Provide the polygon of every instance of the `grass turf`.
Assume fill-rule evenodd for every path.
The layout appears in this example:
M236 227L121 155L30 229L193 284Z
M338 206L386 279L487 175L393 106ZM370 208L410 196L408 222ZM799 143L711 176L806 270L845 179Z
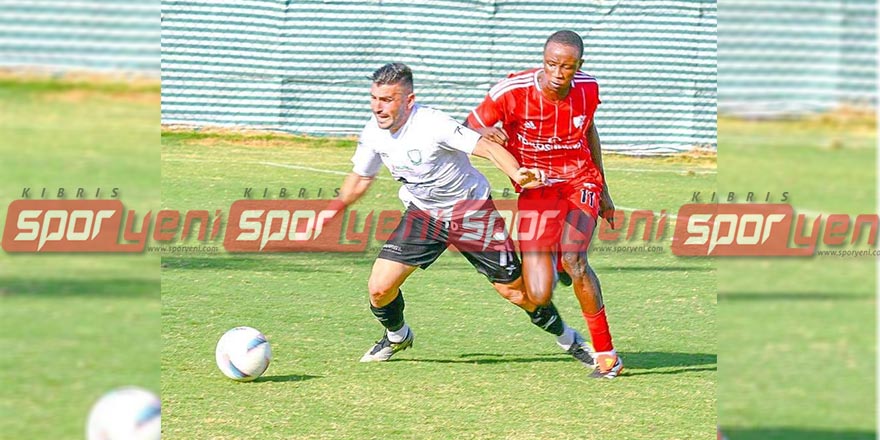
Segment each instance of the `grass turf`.
M718 311L719 347L719 421L731 439L872 439L876 437L876 376L876 258L848 258L820 256L809 258L735 258L718 260L718 284L720 300ZM876 212L876 137L873 117L864 119L820 118L812 120L752 122L728 119L719 119L719 189L740 194L749 191L779 193L788 191L796 210L807 210L812 215L838 213L851 215Z
M105 392L118 386L135 385L159 391L160 311L158 257L146 255L12 255L0 252L0 367L5 372L0 379L0 428L3 438L83 439L89 407ZM130 89L122 84L70 84L59 81L3 80L0 84L0 120L2 164L0 168L0 219L4 219L9 201L20 198L24 187L31 187L31 198L39 198L42 188L54 196L59 188L65 188L69 199L81 186L91 198L98 187L107 195L114 186L120 188L122 201L131 209L147 209L159 203L159 170L158 87Z
M404 286L407 302L406 317L416 333L415 346L384 364L361 364L356 361L382 333L367 307L366 281L375 254L296 254L196 255L166 253L162 258L163 343L162 362L163 423L165 438L310 438L440 438L703 439L713 435L715 424L715 272L712 261L674 258L665 252L601 253L591 258L603 284L612 331L627 367L625 377L608 383L587 378L587 371L555 345L554 339L531 325L523 312L504 302L459 254L447 253L428 270L416 272ZM276 198L280 188L311 198L332 193L350 167L352 140L303 139L289 136L163 132L163 208L224 210L250 186L260 196L264 187ZM715 187L714 160L633 159L613 156L605 160L616 203L622 207L674 211L697 190ZM255 326L269 337L275 357L263 379L242 385L224 378L213 364L214 345L225 330L237 325ZM398 209L397 184L384 171L357 209ZM570 325L586 330L571 290L559 289L555 301ZM476 160L498 191L508 183L484 161Z
M584 370L554 347L551 339L529 325L523 314L502 301L460 257L451 253L407 282L407 317L417 331L417 346L386 365L362 365L354 362L381 331L366 308L364 286L373 255L317 254L271 255L164 255L162 336L159 340L157 256L0 255L0 298L3 322L1 367L17 373L0 379L3 391L1 431L14 438L81 438L87 407L105 390L128 383L158 389L157 356L161 340L165 438L608 438L707 438L715 422L715 264L721 301L717 324L721 356L719 417L731 438L873 438L875 416L874 259L676 259L667 253L597 254L592 259L605 287L612 329L627 365L627 376L611 384L586 380ZM0 89L4 133L0 199L18 199L22 188L120 188L126 206L144 210L158 205L157 99L155 88L80 86L6 81ZM855 213L874 211L875 155L872 125L821 122L747 122L720 120L720 191L790 193L795 206L809 211ZM224 209L248 187L305 190L308 197L337 188L346 169L353 142L268 135L163 133L163 207ZM617 205L673 212L695 192L715 190L713 159L632 159L610 156L606 162ZM251 385L224 380L213 365L213 345L225 329L240 324L254 325L270 335L276 359L264 378ZM364 209L397 208L396 184L385 176L359 206ZM562 291L556 300L570 323L583 329L572 294ZM496 188L505 180L481 162Z

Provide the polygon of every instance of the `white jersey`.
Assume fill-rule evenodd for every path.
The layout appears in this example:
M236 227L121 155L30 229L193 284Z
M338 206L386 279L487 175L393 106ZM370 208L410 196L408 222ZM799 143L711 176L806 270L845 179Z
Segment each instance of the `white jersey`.
M361 132L357 149L352 159L354 173L368 178L377 174L383 162L395 179L403 183L398 195L405 206L412 204L417 208L430 212L432 216L447 218L456 203L462 200L486 200L490 194L490 187L486 177L473 167L468 157L474 150L480 135L458 123L443 112L416 104L412 110L406 123L395 133L379 128L374 115Z

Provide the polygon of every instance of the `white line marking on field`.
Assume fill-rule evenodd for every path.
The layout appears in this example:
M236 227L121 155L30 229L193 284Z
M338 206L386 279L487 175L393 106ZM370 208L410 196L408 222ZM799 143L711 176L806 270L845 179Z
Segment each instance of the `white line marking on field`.
M228 163L228 160L208 159L179 158L170 157L172 158L162 158L161 161L166 162L181 162L202 163Z
M345 176L349 174L348 172L320 168L295 165L266 161L260 161L256 162L240 162L238 163L252 164L307 171L336 175ZM163 160L179 162L192 162L196 163L201 162L230 162L225 160L203 159L179 158L166 158ZM615 206L615 209L627 212L645 211L646 209L623 206ZM670 212L672 211L667 211L666 215L670 224L674 225L678 217ZM505 193L505 189L493 189L492 192L501 194ZM654 215L659 217L664 214L658 211L651 211ZM379 176L376 176L376 180L394 180ZM508 194L512 193L510 187L506 190Z
M272 162L258 162L259 164L284 168L318 172L329 174L342 175L346 175L349 173L333 170L329 170L311 167L300 166L296 165L283 164ZM615 209L628 212L641 211L645 211L645 209L622 206L615 206ZM673 224L678 217L667 213L665 214ZM502 189L494 189L491 191L498 193L503 193L506 191ZM659 216L664 215L660 212L652 211L654 215ZM508 193L511 193L508 188ZM380 177L376 176L378 180Z
M268 166L343 176L347 176L349 172L305 166L295 165L266 161L252 161L248 162L237 162L241 164L246 164ZM229 163L227 160L210 159L176 158L171 157L161 159L164 161L183 162L202 163ZM638 172L663 172L686 173L688 170L664 170L632 168L608 168L608 170ZM804 208L799 208L792 206L796 214L804 214L812 219L820 216L827 217L832 214ZM673 228L679 218L672 210L667 210L666 215L669 226ZM627 212L646 211L646 209L617 205L615 209ZM510 194L511 188L505 189L492 189L494 193L504 194L505 192ZM716 170L705 170L703 171L693 171L698 174L717 174ZM381 176L376 176L376 180L394 180ZM650 211L656 216L661 217L663 213L656 211ZM487 169L494 169L494 167L481 167Z
M347 176L350 172L347 172L310 167L277 163L273 162L257 162L258 164L283 168L318 172L328 174Z
M349 174L348 172L344 172L333 170L322 169L318 168L284 164L277 163L273 162L256 162L262 165L279 167L283 168L319 172L328 174L341 175L345 176ZM499 189L492 189L492 191L501 194L505 193L505 190ZM377 175L373 179L380 180L386 180L386 178ZM387 179L388 180L395 180L393 179Z
M794 210L795 214L805 214L807 217L814 218L821 216L824 217L831 215L831 214L803 208L797 208L796 206L792 206L793 210Z
M251 162L249 163L277 167L288 169L292 169L317 172L321 173L345 176L349 174L348 172L311 167L279 163L275 162L262 161L260 162ZM645 209L622 206L615 206L615 209L629 212L640 211L644 211ZM175 161L190 162L196 162L209 161L214 162L214 160L198 160L182 158L174 159ZM505 189L493 189L493 192L500 193L504 193ZM652 211L654 215L660 216L662 212ZM386 178L379 176L375 178L385 180ZM673 219L674 217L667 213L666 215ZM508 188L506 192L511 193L511 189ZM215 162L227 162L218 160Z
M637 168L628 168L608 167L604 169L607 171L634 172L655 173L663 173L686 174L690 172L700 175L717 174L717 170L707 170L685 169L659 169ZM495 167L490 165L474 165L475 168L482 170L486 170L495 169Z
M717 170L697 170L687 169L675 170L671 169L667 170L661 169L654 169L632 168L618 168L610 167L605 170L612 171L634 172L661 173L667 173L686 174L692 172L695 174L717 174Z

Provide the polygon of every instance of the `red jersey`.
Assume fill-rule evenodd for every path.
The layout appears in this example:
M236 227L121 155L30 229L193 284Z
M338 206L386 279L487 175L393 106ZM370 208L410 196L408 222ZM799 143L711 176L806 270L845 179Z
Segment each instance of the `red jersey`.
M587 141L587 133L599 102L598 84L595 78L579 71L575 74L568 96L560 101L551 101L542 95L538 80L539 68L511 75L491 88L483 101L467 118L468 125L474 128L491 127L500 121L509 138L506 147L523 167L543 169L550 181L569 181L575 179L599 185L603 184L601 173L593 162Z

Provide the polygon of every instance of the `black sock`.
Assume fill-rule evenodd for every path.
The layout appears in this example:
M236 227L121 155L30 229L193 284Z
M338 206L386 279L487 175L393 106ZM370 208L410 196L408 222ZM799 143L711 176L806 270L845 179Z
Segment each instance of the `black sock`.
M405 305L403 295L400 289L396 298L390 303L380 308L374 307L371 303L370 309L373 314L386 329L390 331L396 331L403 327L404 323L404 318L403 313Z
M564 330L563 321L557 310L551 301L547 306L538 306L534 312L527 312L530 318L532 323L547 332L557 336L561 335Z

